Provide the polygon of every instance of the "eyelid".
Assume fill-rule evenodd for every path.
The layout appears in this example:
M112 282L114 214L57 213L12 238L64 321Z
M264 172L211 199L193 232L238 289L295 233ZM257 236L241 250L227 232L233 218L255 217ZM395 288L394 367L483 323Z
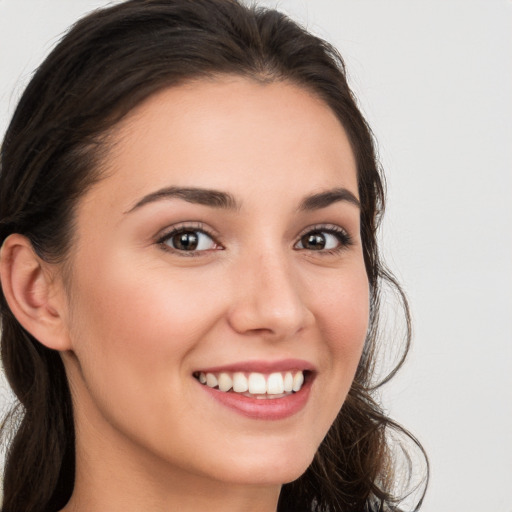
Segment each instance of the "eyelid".
M297 237L299 239L310 232L321 231L346 234L344 235L350 236L349 232L344 228L337 224L328 223L320 224L316 224L308 226L299 233Z

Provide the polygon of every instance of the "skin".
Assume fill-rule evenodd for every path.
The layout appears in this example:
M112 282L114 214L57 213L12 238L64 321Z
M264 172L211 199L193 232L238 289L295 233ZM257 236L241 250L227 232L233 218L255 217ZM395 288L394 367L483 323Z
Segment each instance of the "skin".
M51 343L61 351L73 395L77 437L77 474L75 490L64 512L135 511L275 511L281 485L299 477L306 469L346 397L361 355L367 329L369 292L359 232L359 207L351 201L337 200L327 206L306 210L298 208L307 196L343 187L357 197L356 165L345 131L329 107L310 93L287 82L264 84L234 76L167 89L141 104L115 129L112 148L105 161L106 176L82 197L77 208L75 239L69 257L70 276L56 271L50 294L60 323ZM306 406L291 417L269 421L248 418L211 399L192 374L199 369L245 361L273 361L295 357L309 362L317 369ZM200 187L230 193L237 202L237 208L220 208L168 197L134 207L146 196L166 187ZM186 253L161 242L171 227L184 226L209 232L204 250ZM314 227L332 248L316 251L300 242ZM325 228L335 226L352 238L347 246Z

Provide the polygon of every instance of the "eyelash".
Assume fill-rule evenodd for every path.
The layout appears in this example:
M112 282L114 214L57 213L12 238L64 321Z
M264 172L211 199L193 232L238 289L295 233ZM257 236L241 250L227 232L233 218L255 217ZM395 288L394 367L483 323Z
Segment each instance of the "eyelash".
M221 243L217 241L218 237L207 229L201 223L181 224L174 227L157 238L156 242L163 250L185 256L200 256L204 253L214 250L223 250L224 248ZM353 240L347 231L339 226L331 224L308 226L299 236L298 240L294 245L294 249L308 251L308 248L297 248L296 246L303 241L305 236L319 234L326 234L334 236L337 240L339 246L329 249L319 249L317 250L309 249L309 252L316 252L320 255L330 255L338 253L353 245ZM210 238L216 247L212 249L194 250L182 250L171 247L166 242L174 236L183 233L195 233L203 234Z

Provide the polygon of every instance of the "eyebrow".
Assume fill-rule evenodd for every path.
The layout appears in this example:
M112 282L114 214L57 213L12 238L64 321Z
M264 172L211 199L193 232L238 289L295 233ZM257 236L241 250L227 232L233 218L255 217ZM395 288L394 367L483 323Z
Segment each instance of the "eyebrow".
M239 210L241 205L232 194L225 192L216 190L193 187L182 188L173 186L164 188L151 193L143 197L131 208L124 213L130 213L149 203L175 198L184 200L191 203L199 204L215 208L231 210ZM352 192L345 188L336 188L307 196L301 201L298 211L310 211L325 208L337 202L346 201L360 208L360 202Z
M240 208L240 205L234 197L230 193L215 190L191 187L186 188L176 187L167 187L146 195L141 199L130 209L126 213L130 213L147 204L166 199L171 199L175 198L184 200L191 203L199 204L215 208L231 210L236 210Z
M304 198L299 207L299 211L310 211L325 208L337 202L344 201L348 202L359 208L361 208L360 202L354 194L349 190L345 188L336 188L308 196Z

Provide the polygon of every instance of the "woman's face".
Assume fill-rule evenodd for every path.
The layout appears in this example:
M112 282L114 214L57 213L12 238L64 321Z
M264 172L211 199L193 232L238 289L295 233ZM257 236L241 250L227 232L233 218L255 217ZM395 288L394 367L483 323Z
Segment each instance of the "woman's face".
M330 108L306 91L288 83L263 84L241 78L229 77L171 88L151 97L122 122L113 136L113 147L103 163L107 176L86 193L78 205L75 240L70 254L72 271L66 286L68 305L65 334L72 349L63 355L74 399L78 436L105 453L115 446L121 458L162 464L176 472L224 482L278 484L296 479L306 469L344 401L358 364L367 331L369 294L361 244L356 166L347 136Z

